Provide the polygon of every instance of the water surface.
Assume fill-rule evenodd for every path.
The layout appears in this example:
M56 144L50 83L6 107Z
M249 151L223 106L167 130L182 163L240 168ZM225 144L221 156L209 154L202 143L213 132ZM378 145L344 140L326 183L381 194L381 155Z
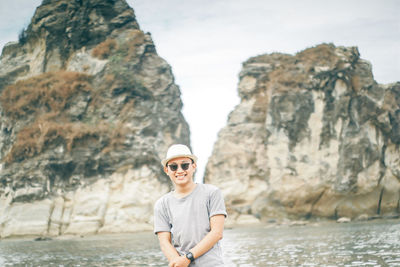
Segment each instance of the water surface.
M400 266L400 220L374 221L344 224L328 223L311 224L303 226L265 226L234 228L225 230L223 239L224 259L227 267L278 266ZM159 248L157 238L150 232L142 233L92 236L82 238L64 239L56 239L48 241L36 241L24 239L0 241L0 266L163 266L167 266L166 261Z

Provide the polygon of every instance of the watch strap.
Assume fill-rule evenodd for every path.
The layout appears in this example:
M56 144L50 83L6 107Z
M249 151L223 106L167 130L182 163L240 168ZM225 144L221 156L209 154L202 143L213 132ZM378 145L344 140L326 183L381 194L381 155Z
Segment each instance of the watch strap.
M189 259L191 263L195 260L193 254L190 252L189 252L185 254L186 258L188 258Z

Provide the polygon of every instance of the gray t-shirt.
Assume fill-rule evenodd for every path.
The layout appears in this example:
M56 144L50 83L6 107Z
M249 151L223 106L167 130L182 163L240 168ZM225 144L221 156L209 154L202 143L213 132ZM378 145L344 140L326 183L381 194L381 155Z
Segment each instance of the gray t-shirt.
M180 255L184 255L204 238L210 230L210 218L215 215L221 214L227 216L223 197L221 191L215 186L207 184L197 184L195 189L188 195L183 198L179 199L174 196L172 192L167 193L156 202L154 209L154 232L171 232L173 246L175 247ZM210 267L211 266L223 266L222 250L219 242L207 252L198 258L188 266Z

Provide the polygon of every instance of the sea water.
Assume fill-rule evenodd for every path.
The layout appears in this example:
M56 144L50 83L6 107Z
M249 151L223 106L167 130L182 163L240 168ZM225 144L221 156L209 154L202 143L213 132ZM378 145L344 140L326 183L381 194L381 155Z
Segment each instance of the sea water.
M400 220L356 222L341 224L324 222L320 223L310 223L301 226L273 225L251 226L225 229L222 243L224 251L224 260L227 267L276 266L400 266ZM82 237L60 238L44 241L35 241L31 239L12 239L0 240L0 266L169 266L160 250L156 236L150 232L130 234L102 235Z

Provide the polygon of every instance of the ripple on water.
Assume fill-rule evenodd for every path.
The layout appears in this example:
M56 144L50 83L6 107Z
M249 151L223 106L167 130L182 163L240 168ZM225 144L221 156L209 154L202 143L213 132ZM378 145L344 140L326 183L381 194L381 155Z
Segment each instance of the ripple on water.
M396 266L400 266L400 227L400 221L384 221L344 224L327 223L316 226L282 227L269 229L257 228L239 228L227 231L224 242L225 257L229 259L228 266L241 266L245 263L251 266ZM238 251L243 252L238 255Z
M323 223L317 226L310 225L291 227L249 227L229 229L225 231L223 241L224 257L227 267L306 266L400 266L400 220L386 221L364 222L347 224ZM148 266L166 266L166 261L159 248L157 239L151 232L125 235L95 236L68 240L55 240L38 242L23 240L0 240L0 266L129 266L133 267Z

